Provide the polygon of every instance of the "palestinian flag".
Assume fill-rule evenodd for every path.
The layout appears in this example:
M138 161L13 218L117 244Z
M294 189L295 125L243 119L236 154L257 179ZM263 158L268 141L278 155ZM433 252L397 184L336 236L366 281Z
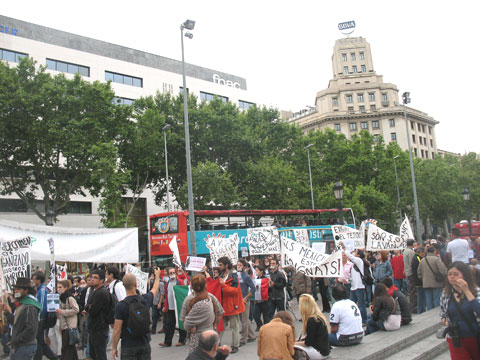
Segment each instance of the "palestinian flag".
M268 278L264 278L260 279L256 279L255 282L255 300L258 301L268 300L269 280Z
M175 312L177 327L182 330L185 330L184 327L183 323L179 319L183 303L185 298L189 295L190 291L188 285L175 285L173 286L175 305Z

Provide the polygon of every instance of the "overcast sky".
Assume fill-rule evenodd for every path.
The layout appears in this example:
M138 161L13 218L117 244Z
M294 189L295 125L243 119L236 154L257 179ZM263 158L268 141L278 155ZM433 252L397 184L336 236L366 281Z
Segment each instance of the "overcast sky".
M339 22L355 20L357 27L352 36L364 36L371 45L375 72L384 76L384 81L396 84L400 93L407 91L411 92L412 107L427 113L441 123L435 127L439 149L455 152L475 151L480 154L480 116L477 108L480 80L480 43L477 32L480 11L480 1L338 1L227 0L149 1L102 0L64 1L52 0L41 2L29 0L5 1L0 5L0 14L34 23L176 59L181 58L179 25L188 18L196 21L193 39L185 42L187 62L240 76L246 78L248 91L256 101L279 109L296 111L314 104L316 93L327 87L332 75L331 57L335 40L342 37L336 26Z

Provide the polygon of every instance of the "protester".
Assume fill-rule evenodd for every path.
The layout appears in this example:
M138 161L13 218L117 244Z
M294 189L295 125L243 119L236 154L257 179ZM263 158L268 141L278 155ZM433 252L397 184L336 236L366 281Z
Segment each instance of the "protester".
M469 249L469 244L467 240L460 238L460 232L458 228L453 228L451 232L452 240L448 243L447 248L447 257L451 258L451 262L461 261L467 264L469 263L469 259L468 255Z
M330 313L330 333L328 336L330 345L335 346L349 346L361 343L363 337L362 318L358 307L354 302L349 299L348 291L345 286L341 284L338 284L332 288L332 295L335 300Z
M379 283L375 286L374 295L374 300L370 310L372 311L367 322L366 336L379 330L389 331L398 330L401 325L401 311L398 302L389 295L386 287L383 283Z
M222 360L226 359L231 352L232 349L228 345L219 346L220 336L213 330L207 330L200 334L199 339L199 344L197 348L191 353L187 356L186 360Z
M255 341L256 335L254 330L250 323L249 319L250 311L250 307L251 303L250 298L255 296L255 285L251 277L247 272L248 264L244 259L240 259L237 263L237 274L240 287L242 293L243 301L245 305L245 310L240 315L241 326L241 330L240 347L248 343Z
M37 339L37 346L34 358L36 360L41 360L43 355L51 360L58 358L53 352L48 344L45 343L45 337L47 329L47 323L46 325L47 315L47 295L49 291L44 284L45 282L45 275L42 271L38 271L34 273L32 278L34 284L36 288L36 297L42 307L40 315L38 324Z
M278 259L272 258L270 261L270 270L269 293L269 298L271 309L270 317L272 318L276 310L277 311L285 311L285 288L287 284L286 277L284 273L279 270L279 264Z
M405 271L403 256L400 250L394 250L394 254L391 260L391 264L393 272L393 282L399 290L403 292L406 296L408 293L408 286Z
M106 349L109 325L106 316L111 306L112 306L109 292L104 285L105 277L105 271L98 269L92 271L91 278L92 284L94 291L89 295L87 304L85 308L87 315L87 328L89 340L89 344L90 358L94 360L107 360Z
M10 355L10 360L29 360L33 359L37 346L37 337L39 313L42 311L42 306L35 297L36 292L28 278L18 277L14 289L14 296L18 304L15 310L15 316L12 312L12 308L8 304L3 304L3 311L5 312L8 324L11 328L11 339L10 344L11 348Z
M480 354L478 340L478 334L480 331L480 327L477 321L477 314L480 314L480 292L475 284L469 267L463 261L455 261L448 268L448 281L443 291L440 302L440 317L444 325L447 326L447 341L449 346L450 354L452 359L480 359Z
M362 279L364 275L365 267L364 261L362 257L364 257L363 251L358 249L355 251L355 255L353 255L345 249L343 242L340 242L340 246L342 246L345 254L348 258L354 265L351 272L351 278L352 278L350 294L350 299L358 305L361 315L362 319L362 323L366 323L367 319L367 314L365 301L366 297L365 289L365 285Z
M152 306L153 301L159 290L160 274L160 269L156 268L154 271L155 280L151 289L147 294L141 296L137 294L137 280L134 274L126 274L123 278L123 282L126 292L126 297L116 305L115 312L115 319L112 343L112 358L116 360L118 356L118 343L121 338L121 360L145 360L151 358L149 319L149 310Z
M389 254L388 251L381 251L377 253L377 259L375 263L373 265L373 270L374 282L375 284L380 282L384 277L392 277L393 273L392 267L389 260L388 259Z
M388 294L398 301L400 307L401 315L401 326L408 325L412 320L410 304L409 303L406 295L403 294L393 283L391 278L387 277L382 279L382 283L387 287Z
M294 353L294 343L295 339L293 321L292 317L287 311L279 311L268 324L262 326L258 334L257 347L257 353L260 360L267 359L278 359L291 360Z
M418 275L418 268L421 262L425 255L425 249L423 246L419 246L416 250L415 255L412 260L411 268L416 288L417 306L416 310L418 314L425 312L425 294L422 281Z
M151 307L152 317L151 333L154 334L156 333L159 320L164 299L165 291L165 284L162 280L157 283L158 288ZM149 289L152 290L156 283L155 269L152 269L153 281Z
M261 297L261 291L256 291L255 296L254 319L256 323L257 327L257 331L259 331L262 325L268 323L271 319L270 313L271 314L269 301L268 296L265 300L260 297L257 298L257 295ZM264 279L267 279L263 281L267 281L269 279L265 275L265 269L262 265L258 265L255 267L256 277L256 281ZM261 321L263 316L263 322Z
M307 293L309 294L311 293L312 279L304 274L304 272L296 271L295 267L291 266L287 266L282 269L287 272L291 272L293 281L292 286L298 302L300 295Z
M341 283L344 286L348 293L350 292L351 284L351 272L353 267L353 263L349 260L345 253L342 253L343 276L344 277L337 278L337 282Z
M165 286L165 298L163 311L164 321L164 335L165 333L164 341L159 344L162 347L169 347L172 345L172 341L175 331L176 324L175 307L174 293L173 286L178 285L185 285L184 280L179 279L174 268L170 267L166 269L169 279ZM179 339L176 346L181 346L185 345L186 337L186 331L179 328Z
M74 289L70 286L70 282L66 280L57 281L57 292L60 296L60 308L56 310L58 321L59 319L59 326L61 333L62 344L61 351L61 360L78 360L76 344L70 344L70 331L76 332L78 336L78 319L79 307L74 296Z
M439 306L440 306L440 299L443 288L445 284L445 277L447 273L447 269L441 260L439 256L436 255L436 250L434 246L430 246L427 250L427 256L421 260L417 272L418 276L422 281L422 285L424 293L426 306L427 311Z
M220 257L218 261L221 272L219 280L222 288L222 305L224 310L223 322L225 329L229 324L232 332L232 353L237 353L240 345L240 334L241 326L240 315L245 309L245 305L243 301L241 290L239 287L238 277L236 273L233 274L231 260L227 257ZM223 337L223 331L219 336Z
M224 312L223 308L215 296L207 292L206 285L207 284L205 276L199 273L192 278L191 284L194 294L188 295L184 300L180 315L180 321L182 321L187 332L187 343L190 354L198 346L199 334L207 330L214 330L221 318Z
M120 278L120 272L117 267L112 265L107 267L106 273L106 284L108 287L111 294L115 296L119 302L123 300L126 296L126 290Z
M415 277L412 271L412 263L415 253L413 246L415 242L413 239L407 239L407 247L403 253L403 257L405 273L408 283L408 296L412 314L417 314L417 295L416 290Z

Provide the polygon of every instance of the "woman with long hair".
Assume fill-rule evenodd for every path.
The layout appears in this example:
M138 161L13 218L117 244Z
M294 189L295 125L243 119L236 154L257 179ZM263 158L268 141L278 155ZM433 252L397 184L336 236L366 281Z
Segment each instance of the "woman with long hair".
M366 334L368 335L379 330L391 331L399 329L401 324L401 310L397 300L388 294L388 290L383 283L378 283L375 287L373 301L371 308L372 313L368 316Z
M202 274L197 274L192 278L191 285L194 293L186 297L183 303L180 316L180 321L183 321L185 330L187 331L187 343L190 353L198 346L199 336L203 331L210 330L214 330L219 322L221 316L224 312L223 308L214 295L208 293L206 287L206 277Z
M440 302L441 311L440 316L442 321L447 327L447 340L452 359L480 359L477 335L480 331L479 320L480 322L480 292L473 278L472 273L468 265L460 261L456 261L449 265L447 272L448 280L441 297Z
M79 307L73 295L73 290L70 280L62 280L57 282L57 293L60 294L60 308L56 310L58 321L59 319L59 326L61 333L62 342L61 351L61 360L78 360L78 356L75 344L70 345L70 331L74 331L77 330L78 335L78 319L77 315L79 312Z
M306 352L312 360L328 358L330 351L328 336L329 330L329 324L312 296L308 294L304 294L300 296L299 304L300 312L303 324L302 333L303 339L295 343L295 346L298 350Z

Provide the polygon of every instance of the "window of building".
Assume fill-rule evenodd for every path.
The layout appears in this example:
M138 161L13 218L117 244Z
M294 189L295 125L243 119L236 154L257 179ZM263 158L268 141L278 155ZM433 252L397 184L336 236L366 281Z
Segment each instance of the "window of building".
M364 60L365 58L364 52L360 52L359 54L360 60Z
M375 93L371 92L373 93L369 93L369 100L371 101L375 101Z
M432 134L432 127L428 127L428 131L431 136Z
M436 158L435 157L435 153L433 151L431 157L432 155L432 159Z
M92 204L91 202L81 201L71 201L68 208L67 213L72 214L91 214L92 212Z
M200 92L200 97L201 101L210 101L214 99L216 97L220 99L224 102L228 102L228 97L223 96L214 94L208 93L201 91Z
M395 119L389 119L389 123L390 127L395 127Z
M30 212L33 210L29 210L22 200L18 199L0 199L0 212L12 212L23 213ZM66 213L71 214L92 214L92 203L84 201L71 201L67 209L66 208ZM41 210L44 205L43 201L39 200L35 200L35 207Z
M421 125L419 122L417 125L418 132L419 130L421 133L421 128L422 130Z
M365 110L365 106L364 105L360 105L359 107L359 111L362 113L363 113L367 112Z
M366 67L365 65L361 65L361 70L363 73L367 72Z
M239 100L239 108L244 110L248 110L251 107L255 105L255 103L247 102L248 101Z
M352 103L353 101L353 96L351 94L347 94L349 95L346 95L346 99L347 103Z
M376 105L372 104L371 106L370 104L370 110L371 112L375 112L376 110Z
M344 74L348 74L349 70L348 72L348 66L344 66Z
M372 123L372 128L375 129L379 129L379 121L377 120L373 120Z
M357 129L357 124L355 123L349 123L349 127L351 131L356 131Z
M179 93L183 95L183 88L181 85L179 88ZM189 93L189 88L187 88L187 96Z
M335 130L337 131L341 131L341 124L337 123L335 125Z
M357 101L360 102L364 102L364 97L363 93L357 93Z
M411 129L414 130L415 128L415 126L413 125L415 125L413 121L411 121Z
M343 53L342 56L343 61L347 61L347 54L345 53Z
M433 141L434 140L430 139L430 146L433 147Z
M131 76L122 74L105 71L105 79L106 81L110 81L131 86L139 87L143 87L143 79L141 78Z
M374 141L375 143L379 142L380 138L380 136L381 135L377 134L372 135L374 136Z
M416 137L413 133L412 135L412 139L413 143L416 143Z
M27 207L23 201L18 199L0 199L0 212L27 212Z
M163 83L163 93L173 93L173 84L165 83Z
M334 106L338 106L338 99L339 98L335 97L333 99L332 97L332 102Z
M388 94L386 93L382 93L382 101L388 101Z
M121 97L114 97L112 101L115 105L132 105L134 101L134 99L132 99Z
M361 129L366 130L368 130L368 122L361 122Z
M28 56L28 54L24 53L17 52L9 50L4 49L0 49L0 59L6 61L15 62L19 63L22 58Z
M427 158L428 160L429 156L428 153L429 155L428 151L425 150L425 158Z
M351 53L351 60L354 60L355 62L356 58L356 54L355 53Z
M421 157L424 158L424 151L422 148L421 153Z
M90 73L90 69L89 67L71 63L69 63L57 60L49 59L47 57L46 62L47 68L51 70L54 70L62 72L74 74L78 73L82 76L87 77L89 77Z
M425 125L422 125L422 132L425 133L426 133L426 129Z
M348 113L353 114L354 112L354 108L352 107L348 107Z
M414 150L414 156L417 157L418 156L417 149L416 148L412 149Z
M392 141L396 141L397 140L397 136L395 132L391 133L391 139Z
M353 65L352 68L353 73L357 73L357 66L355 65Z

